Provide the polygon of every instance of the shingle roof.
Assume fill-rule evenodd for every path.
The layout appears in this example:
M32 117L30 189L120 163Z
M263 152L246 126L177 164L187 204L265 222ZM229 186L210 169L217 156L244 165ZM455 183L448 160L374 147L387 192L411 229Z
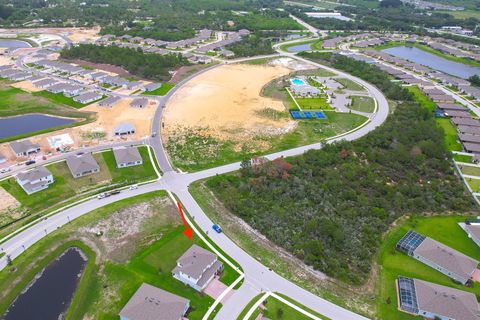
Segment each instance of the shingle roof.
M186 274L195 279L199 279L202 275L207 266L213 263L217 258L215 254L200 247L194 244L177 260L177 265L173 271L175 273L180 271Z
M428 260L442 267L447 270L456 274L466 279L469 279L477 268L479 262L439 242L427 237L416 249L413 253L419 255Z
M126 317L130 320L180 320L184 314L185 309L189 303L189 300L150 285L143 283L120 312L120 316Z
M41 166L26 172L22 172L17 174L17 178L20 180L34 181L48 176L52 174L49 170L42 166Z
M480 320L480 309L476 298L474 294L460 290L447 287L416 279L414 279L418 306L419 310L427 311L453 319L464 320Z
M92 170L99 170L100 168L98 164L91 154L89 153L87 154L79 155L75 155L71 156L66 159L67 164L72 174L75 176L84 172Z
M124 147L126 148L122 148L114 149L113 151L115 159L117 164L134 162L141 161L142 161L142 158L139 152L137 147Z
M10 146L16 154L24 153L27 152L32 149L36 149L40 147L38 144L34 144L29 140L23 140L21 141L15 141L10 143Z

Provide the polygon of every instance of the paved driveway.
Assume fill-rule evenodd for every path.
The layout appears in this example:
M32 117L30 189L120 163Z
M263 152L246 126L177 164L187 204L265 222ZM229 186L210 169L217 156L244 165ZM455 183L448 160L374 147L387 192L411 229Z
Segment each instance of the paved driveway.
M216 300L221 294L222 292L228 288L227 285L223 284L218 278L219 277L214 277L214 278L210 283L204 290L204 293ZM222 303L226 302L231 296L232 295L234 290L232 290L222 299Z

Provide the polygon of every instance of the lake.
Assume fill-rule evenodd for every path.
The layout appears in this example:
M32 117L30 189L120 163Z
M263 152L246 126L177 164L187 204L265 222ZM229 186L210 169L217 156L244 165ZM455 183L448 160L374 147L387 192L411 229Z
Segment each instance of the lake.
M0 48L28 48L32 46L27 42L19 40L17 40L11 39L13 40L7 39L0 39Z
M86 265L86 261L78 249L74 248L70 248L58 258L49 264L33 283L25 291L21 293L9 308L2 319L7 320L22 320L29 319L58 320L60 316L67 311L78 286L80 276Z
M297 45L289 47L287 49L288 52L297 52L313 50L311 48L311 44L299 44L301 45Z
M452 61L443 58L414 47L400 46L381 50L394 56L408 60L448 74L466 79L475 74L480 74L480 67L476 67Z
M0 118L0 139L7 138L30 133L35 132L40 130L49 129L69 124L74 122L77 120L72 119L40 114L29 114L17 116L4 118Z

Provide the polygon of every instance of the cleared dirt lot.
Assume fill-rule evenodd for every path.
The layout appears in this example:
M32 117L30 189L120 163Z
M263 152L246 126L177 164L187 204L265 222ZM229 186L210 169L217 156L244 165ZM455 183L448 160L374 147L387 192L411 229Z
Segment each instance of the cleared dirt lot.
M234 64L222 66L198 76L175 93L167 104L164 119L165 127L164 136L167 140L169 135L185 128L203 128L203 132L219 139L228 140L240 140L262 134L282 134L292 129L292 121L288 119L269 119L258 114L267 108L283 112L285 109L281 101L274 100L260 95L262 87L271 80L289 74L292 70L283 66Z

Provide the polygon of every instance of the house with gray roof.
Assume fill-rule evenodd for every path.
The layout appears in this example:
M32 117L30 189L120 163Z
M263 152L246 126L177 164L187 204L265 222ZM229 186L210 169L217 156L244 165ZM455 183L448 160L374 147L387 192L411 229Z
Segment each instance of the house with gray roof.
M32 170L25 172L18 173L16 177L17 182L28 195L30 195L34 193L45 189L54 182L53 175L49 170L42 166L35 168Z
M466 232L469 238L471 238L480 248L480 220L476 219L478 220L472 221L468 221L464 223L459 223L460 227Z
M290 87L291 90L293 94L300 96L316 96L320 94L321 92L319 89L313 86L305 84L306 85L295 85L293 83Z
M116 96L111 96L99 102L99 106L113 107L116 103L120 101L121 98Z
M143 160L137 147L131 146L129 147L125 147L113 149L113 151L117 166L117 168L123 168L127 167L140 165L143 164Z
M396 285L398 301L398 306L401 311L420 316L427 319L456 320L480 320L480 309L476 296L472 293L416 279L399 276L396 281Z
M136 108L143 108L147 106L148 106L148 102L149 102L147 98L141 97L143 98L137 98L132 101L130 105L131 107Z
M126 85L127 89L131 90L135 90L139 89L143 87L143 82L139 81L134 81L136 82L131 82Z
M73 98L74 101L84 104L87 104L93 102L102 98L103 96L102 94L92 91L88 91L90 92L86 92Z
M216 275L223 271L223 264L218 259L217 255L194 244L177 260L177 265L172 271L173 277L200 292L204 290L213 279L215 275Z
M48 78L33 82L33 85L37 88L39 88L44 89L54 85L59 82L57 80L49 78Z
M133 124L129 123L119 123L114 129L114 135L117 136L122 136L135 134L136 130L135 126Z
M96 161L90 153L85 154L69 156L66 160L67 165L74 178L78 178L96 173L100 171L100 167Z
M144 91L149 92L153 91L160 88L163 85L160 83L150 83L145 85L144 84L143 89Z
M477 269L479 262L439 242L418 233L414 231L410 230L404 236L396 245L396 249L429 266L444 274L454 280L464 285L471 281L474 273Z
M17 141L11 142L10 145L11 148L17 157L27 156L33 153L38 153L40 150L40 145L32 143L31 141L27 139L28 140Z
M120 312L120 320L182 320L190 307L190 301L184 298L148 284L143 283L130 299Z

